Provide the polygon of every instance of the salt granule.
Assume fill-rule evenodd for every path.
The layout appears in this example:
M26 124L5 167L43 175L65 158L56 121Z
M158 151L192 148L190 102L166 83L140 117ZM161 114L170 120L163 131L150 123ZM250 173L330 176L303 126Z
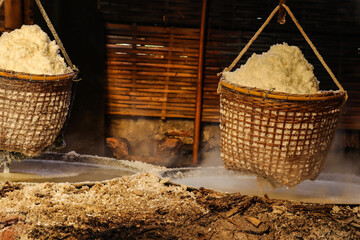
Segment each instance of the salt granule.
M66 64L63 59L59 54L59 48L55 41L51 41L47 34L37 25L23 25L22 27L11 32L4 32L0 38L0 69L33 74L57 75L71 72L71 70Z
M314 68L305 58L300 49L296 46L290 46L286 43L281 44L276 44L270 47L269 51L261 54L253 54L244 65L232 72L224 72L223 75L227 81L243 86L268 90L273 89L278 92L283 92L293 94L316 94L319 90L319 84L313 72Z

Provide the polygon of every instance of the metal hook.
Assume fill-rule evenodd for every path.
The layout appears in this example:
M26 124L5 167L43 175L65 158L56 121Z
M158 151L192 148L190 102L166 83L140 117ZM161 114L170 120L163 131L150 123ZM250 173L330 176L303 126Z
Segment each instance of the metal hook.
M286 18L286 11L284 7L281 5L286 3L286 0L280 0L279 5L280 7L278 11L278 21L280 24L284 24L286 21L285 16Z

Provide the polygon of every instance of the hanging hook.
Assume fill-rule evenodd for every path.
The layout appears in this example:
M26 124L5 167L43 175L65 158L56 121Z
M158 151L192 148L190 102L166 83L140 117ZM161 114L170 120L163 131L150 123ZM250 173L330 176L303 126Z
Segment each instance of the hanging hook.
M286 18L286 11L284 7L281 5L286 3L286 0L280 0L279 5L280 7L278 13L278 21L280 24L284 24L286 21L285 16Z

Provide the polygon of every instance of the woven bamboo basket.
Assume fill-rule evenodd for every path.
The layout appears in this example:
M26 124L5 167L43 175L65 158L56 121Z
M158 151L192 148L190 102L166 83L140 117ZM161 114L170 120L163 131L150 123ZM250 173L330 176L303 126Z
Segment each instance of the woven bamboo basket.
M219 83L220 103L221 155L223 161L226 168L255 174L269 180L273 183L292 187L307 179L315 179L322 169L338 123L341 110L347 98L347 94L338 82L311 42L298 24L295 18L288 7L283 4L286 9L328 72L340 89L339 91L323 91L317 94L307 95L301 95L267 91L259 89L253 89L242 86L231 84L222 76ZM230 71L267 23L265 22L258 32L231 65L223 71ZM269 17L269 21L280 7L279 5Z
M69 110L72 82L76 75L74 72L68 74L52 76L46 75L31 75L23 73L8 72L0 70L0 149L9 152L18 152L28 156L36 156L40 154L43 149L51 144L58 135L64 124Z
M38 75L4 70L0 69L0 155L1 161L7 160L7 164L18 152L24 156L16 156L15 159L21 159L25 157L32 157L40 155L44 149L53 143L63 127L68 114L72 96L72 81L79 81L78 76L79 70L71 61L57 33L40 1L36 0L35 1L43 17L62 53L68 65L73 70L69 73L60 75ZM0 7L4 2L0 1Z

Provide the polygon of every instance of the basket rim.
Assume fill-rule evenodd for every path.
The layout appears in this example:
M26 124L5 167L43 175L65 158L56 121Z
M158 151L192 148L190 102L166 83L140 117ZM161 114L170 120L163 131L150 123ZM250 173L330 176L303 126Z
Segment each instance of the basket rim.
M71 78L75 78L77 74L77 72L72 70L71 72L63 74L56 75L40 74L35 74L20 72L8 70L0 69L0 77L13 78L15 78L21 80L40 81L56 81L63 80Z
M260 88L254 88L243 86L236 84L230 82L221 77L220 82L221 86L226 88L232 90L248 95L250 95L258 97L262 97L268 99L284 100L289 101L319 101L332 100L337 99L346 98L347 92L343 92L339 90L321 90L320 93L310 94L293 94L268 90L258 89Z

